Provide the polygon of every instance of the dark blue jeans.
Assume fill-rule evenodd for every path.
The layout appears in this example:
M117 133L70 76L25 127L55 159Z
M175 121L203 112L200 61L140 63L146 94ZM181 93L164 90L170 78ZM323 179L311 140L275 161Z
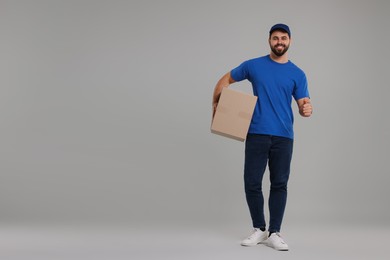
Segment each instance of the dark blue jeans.
M253 223L253 227L258 228L266 228L264 213L264 200L262 190L262 180L268 162L270 174L270 182L269 209L270 213L269 232L280 232L287 199L287 187L290 171L290 166L293 150L293 140L288 138L268 135L252 134L248 134L245 145L245 154L244 177L246 198Z

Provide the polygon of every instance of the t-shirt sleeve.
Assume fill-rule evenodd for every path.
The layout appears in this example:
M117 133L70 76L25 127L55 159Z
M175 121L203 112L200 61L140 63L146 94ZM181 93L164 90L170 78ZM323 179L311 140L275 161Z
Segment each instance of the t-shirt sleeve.
M231 71L231 76L234 80L238 82L243 80L248 79L249 75L248 68L248 62L244 62L237 67L232 70Z
M302 75L296 80L294 89L293 94L294 99L296 100L307 97L311 98L310 97L308 89L308 84L306 76L302 71Z

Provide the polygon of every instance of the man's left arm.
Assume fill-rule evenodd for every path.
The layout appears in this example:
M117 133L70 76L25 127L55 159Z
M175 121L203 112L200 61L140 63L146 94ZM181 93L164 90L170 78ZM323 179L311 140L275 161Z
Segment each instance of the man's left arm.
M300 115L304 117L310 117L312 114L312 105L310 99L311 98L306 97L304 98L299 99L296 101L298 106Z

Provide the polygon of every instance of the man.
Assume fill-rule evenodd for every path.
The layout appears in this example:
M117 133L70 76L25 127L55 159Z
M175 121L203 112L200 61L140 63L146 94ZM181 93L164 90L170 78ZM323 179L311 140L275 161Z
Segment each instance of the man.
M312 113L312 106L310 100L305 73L288 59L287 53L291 40L291 33L289 27L284 24L276 24L270 29L269 36L270 54L262 57L246 61L223 76L218 82L214 90L213 99L213 116L215 113L220 94L223 88L235 82L247 79L252 83L253 91L258 98L245 144L245 155L244 174L245 192L254 230L252 234L240 244L244 246L252 246L263 243L277 250L288 250L288 246L280 234L281 226L286 204L287 194L287 187L290 171L290 165L293 149L293 114L291 106L292 97L296 100L300 115L304 117L310 117ZM270 216L269 225L267 233L264 212L264 200L262 192L262 180L268 162L270 174L270 193L268 203Z

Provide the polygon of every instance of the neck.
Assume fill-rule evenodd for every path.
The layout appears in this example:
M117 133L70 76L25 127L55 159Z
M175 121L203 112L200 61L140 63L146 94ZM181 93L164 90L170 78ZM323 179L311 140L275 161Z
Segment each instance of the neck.
M288 58L287 53L286 53L281 56L279 56L275 55L271 50L270 57L273 61L274 61L278 63L286 63L288 62Z

